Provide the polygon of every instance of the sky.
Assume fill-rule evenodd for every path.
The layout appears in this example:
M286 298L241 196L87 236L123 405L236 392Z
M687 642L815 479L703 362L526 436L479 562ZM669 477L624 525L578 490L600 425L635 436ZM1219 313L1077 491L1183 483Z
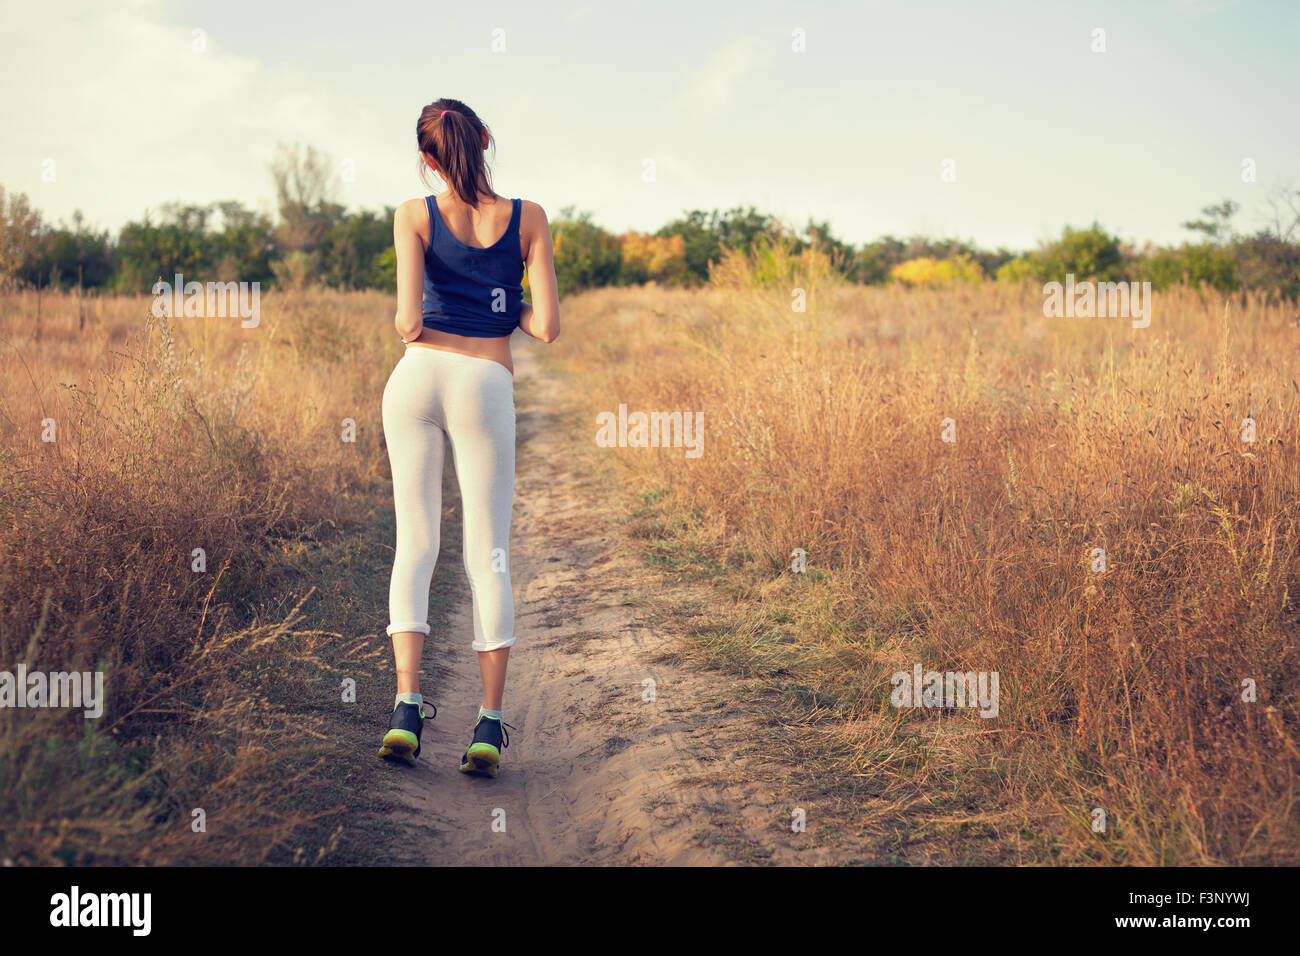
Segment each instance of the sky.
M497 192L539 201L553 218L570 205L612 231L653 231L689 210L753 206L800 228L813 219L855 245L889 234L950 237L1021 250L1095 220L1125 240L1176 243L1192 237L1179 225L1222 198L1239 202L1238 228L1260 227L1269 189L1300 184L1300 3L1289 0L1191 0L795 3L760 0L622 2L350 3L259 0L0 0L0 187L27 195L48 221L66 221L79 209L93 226L112 231L171 200L197 204L233 199L272 212L271 158L279 144L309 144L325 152L338 170L335 199L354 209L378 209L430 191L418 179L414 124L423 105L445 95L466 101L489 126L498 142L492 169ZM1253 164L1255 182L1243 182L1243 163Z

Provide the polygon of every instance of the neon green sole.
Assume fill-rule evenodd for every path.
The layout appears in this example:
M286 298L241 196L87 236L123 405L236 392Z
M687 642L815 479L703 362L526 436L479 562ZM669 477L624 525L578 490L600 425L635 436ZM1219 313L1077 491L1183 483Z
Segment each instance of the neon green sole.
M500 753L497 749L489 744L478 743L470 746L467 751L466 758L459 768L462 773L478 773L497 778L499 773Z
M379 753L380 758L399 761L414 766L416 762L415 752L418 747L419 742L415 735L408 731L397 729L391 729L385 734Z

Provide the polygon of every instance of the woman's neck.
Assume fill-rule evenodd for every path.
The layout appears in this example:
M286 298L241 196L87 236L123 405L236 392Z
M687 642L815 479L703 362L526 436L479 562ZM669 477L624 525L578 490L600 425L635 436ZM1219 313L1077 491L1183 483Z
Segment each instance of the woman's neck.
M440 198L452 203L467 205L475 208L486 203L493 203L502 198L493 191L484 187L484 193L480 193L476 202L470 202L466 200L450 188Z

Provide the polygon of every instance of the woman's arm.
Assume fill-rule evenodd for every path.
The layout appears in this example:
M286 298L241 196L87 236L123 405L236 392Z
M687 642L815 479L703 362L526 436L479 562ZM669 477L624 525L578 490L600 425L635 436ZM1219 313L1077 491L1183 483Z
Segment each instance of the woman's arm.
M525 208L530 236L528 256L525 260L532 303L521 306L519 326L526 334L547 343L553 342L560 333L558 287L554 264L553 238L545 212L537 203L527 202Z
M416 228L417 214L423 212L424 204L422 200L410 200L398 206L394 216L394 243L396 256L397 310L394 323L404 342L412 341L419 337L423 326L424 241Z

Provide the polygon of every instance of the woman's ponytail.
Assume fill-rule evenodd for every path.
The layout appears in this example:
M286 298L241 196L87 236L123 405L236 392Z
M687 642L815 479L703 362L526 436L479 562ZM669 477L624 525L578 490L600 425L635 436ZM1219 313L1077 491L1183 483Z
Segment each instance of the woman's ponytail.
M417 123L417 140L419 149L436 163L448 186L464 201L477 206L480 196L493 196L489 169L486 162L483 138L486 131L489 145L493 145L491 133L471 109L458 100L443 98L423 108ZM422 165L422 175L428 167Z

